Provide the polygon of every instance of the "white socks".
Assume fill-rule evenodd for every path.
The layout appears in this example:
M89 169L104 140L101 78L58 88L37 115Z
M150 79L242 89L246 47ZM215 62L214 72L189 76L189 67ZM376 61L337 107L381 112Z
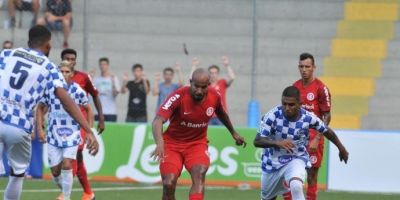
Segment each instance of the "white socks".
M9 181L4 194L4 200L18 200L20 199L23 183L24 177L21 177L9 176Z
M61 170L62 182L62 190L65 199L69 199L71 194L73 182L73 178L72 169L68 170Z
M292 179L289 184L291 192L292 198L294 200L305 200L303 190L303 182L299 180L296 179Z

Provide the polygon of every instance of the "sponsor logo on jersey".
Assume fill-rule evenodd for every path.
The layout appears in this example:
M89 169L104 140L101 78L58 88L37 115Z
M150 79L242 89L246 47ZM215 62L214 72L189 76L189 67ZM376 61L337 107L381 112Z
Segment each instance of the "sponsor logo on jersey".
M314 100L315 96L314 94L310 92L310 93L307 94L307 100L311 101Z
M212 116L214 112L214 108L213 107L209 107L206 111L207 116Z
M73 131L72 129L68 128L58 128L56 132L57 132L58 135L63 136L68 136L72 135Z
M42 65L45 60L43 59L45 58L38 57L34 55L30 54L29 53L17 50L17 51L14 52L13 56L14 56L26 59L26 60L39 64L37 65Z
M180 125L185 126L191 128L202 128L207 127L208 123L205 122L201 123L194 123L182 121L180 124Z
M293 157L289 155L282 155L284 156L279 156L278 160L281 164L285 164L291 161L292 159L293 161Z
M162 107L162 109L166 110L170 109L169 108L172 104L174 102L181 97L180 96L179 94L178 94L174 94L176 95L171 96L168 100Z
M303 104L302 107L308 111L309 111L313 112L314 110L314 104Z

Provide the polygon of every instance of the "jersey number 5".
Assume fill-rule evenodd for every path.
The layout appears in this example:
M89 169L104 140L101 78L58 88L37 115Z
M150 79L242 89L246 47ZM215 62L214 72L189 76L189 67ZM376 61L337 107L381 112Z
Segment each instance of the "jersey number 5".
M10 79L10 86L15 89L21 89L29 74L29 72L24 68L26 68L30 69L32 66L28 64L18 61L17 61L14 67L12 73L16 76L11 76Z

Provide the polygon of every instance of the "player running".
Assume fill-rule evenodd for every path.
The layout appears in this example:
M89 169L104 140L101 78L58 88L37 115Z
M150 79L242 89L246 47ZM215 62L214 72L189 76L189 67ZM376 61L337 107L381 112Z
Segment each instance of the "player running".
M302 108L300 101L300 92L295 86L289 86L283 91L282 98L282 105L274 108L262 117L257 135L254 141L254 146L265 149L261 161L262 174L261 185L261 200L274 200L277 196L289 191L294 200L304 200L303 185L306 173L305 169L311 167L309 155L306 149L310 132L309 130L313 129L319 132L315 137L316 142L321 138L322 133L331 141L336 145L339 150L339 159L347 163L348 157L348 153L332 129L328 128L318 117Z
M81 143L80 128L77 122L71 118L65 110L61 106L60 100L53 94L45 94L45 96L38 105L35 116L37 131L41 142L45 143L47 141L49 164L54 181L62 191L63 196L60 200L64 199L69 200L70 198L73 183L72 162L76 157L78 146ZM86 93L79 86L79 85L71 81L72 73L72 69L71 64L67 61L63 61L59 67L60 72L62 73L68 85L68 94L74 101L78 105L84 108L88 114L87 120L91 128L93 125L93 113L90 107ZM47 140L43 127L44 116L47 110L49 108L47 135Z
M313 113L321 119L327 125L329 125L331 118L330 109L331 111L331 96L327 86L325 86L323 82L314 76L314 72L316 68L313 55L306 53L300 55L298 68L301 76L301 78L292 85L300 90L301 102L304 109ZM307 170L307 181L308 185L307 192L307 200L317 200L317 184L318 172L323 159L324 147L324 139L322 136L318 143L313 144L309 143L307 150L310 155L310 159L312 167ZM310 129L310 141L312 141L318 133L316 130ZM284 200L290 200L290 194L284 196Z
M177 180L181 173L183 166L187 169L191 176L192 180L192 184L189 196L189 200L200 200L204 199L205 176L210 164L210 159L208 153L208 147L207 132L208 122L215 112L220 119L230 132L237 145L247 146L245 140L234 129L227 113L223 108L220 95L214 89L209 88L210 80L209 74L206 70L199 68L194 71L189 86L182 87L171 94L161 106L153 122L153 136L157 145L155 150L151 156L160 161L160 170L163 186L162 200L174 200ZM162 124L168 120L171 120L167 129L163 134Z
M20 199L24 175L30 161L31 151L31 134L33 130L33 109L45 93L53 94L59 98L62 105L67 112L88 132L87 139L87 147L90 153L94 155L98 152L98 144L88 124L73 101L65 90L65 80L54 65L47 57L51 48L51 34L49 30L43 26L38 25L32 27L29 31L29 39L28 44L29 48L21 48L5 50L0 53L0 156L4 147L7 152L8 159L11 167L9 181L4 193L4 200L16 200Z
M80 86L83 90L91 95L99 117L98 131L100 135L103 131L105 126L104 123L104 118L100 99L98 94L99 93L92 82L92 80L89 75L83 72L76 70L75 69L77 53L74 49L64 49L61 53L61 59L71 62L73 77L72 75L72 80ZM78 178L84 191L81 200L91 200L95 199L95 195L90 186L87 176L87 171L84 163L83 156L84 143L81 143L78 148L77 159L73 161L73 172ZM85 140L86 134L85 130L81 130L81 136L83 140ZM88 116L84 108L80 107L83 115Z

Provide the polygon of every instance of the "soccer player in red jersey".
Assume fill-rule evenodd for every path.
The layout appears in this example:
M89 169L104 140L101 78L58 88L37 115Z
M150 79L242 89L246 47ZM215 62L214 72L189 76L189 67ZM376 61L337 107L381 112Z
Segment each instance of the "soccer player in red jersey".
M321 119L322 119L325 124L329 125L331 117L330 111L331 109L331 95L326 85L320 80L313 75L316 68L313 55L304 52L300 57L298 66L301 78L292 85L300 90L302 107L308 111L312 112ZM307 178L308 186L306 198L308 200L317 200L317 183L318 171L321 165L323 159L324 145L324 137L314 140L314 139L318 134L314 129L310 129L310 135L309 142L307 149L310 155L310 159L312 166L311 168L307 170L308 175ZM284 199L287 200L291 199L289 192L288 194L284 194Z
M247 146L244 138L235 131L229 118L221 103L221 97L214 89L209 87L210 83L209 73L205 70L200 68L194 71L189 86L182 87L171 94L164 102L161 106L153 122L153 134L156 144L156 148L152 155L155 159L160 161L160 170L163 186L162 200L174 200L177 180L181 173L183 166L187 169L191 176L192 180L192 184L189 196L189 200L200 200L204 199L205 176L210 164L210 159L208 153L208 147L207 132L208 122L215 112L219 118L227 128L231 134L237 145ZM170 123L164 134L161 126L169 119Z
M77 52L73 49L64 49L61 53L61 59L69 61L71 63L74 75L71 80L78 84L81 88L92 96L94 103L98 113L99 119L98 128L98 132L102 133L105 127L104 122L104 118L101 105L100 99L98 95L98 92L93 83L89 75L83 72L75 70L74 68L76 64ZM77 175L80 182L83 188L84 192L81 200L91 200L96 198L91 188L87 178L87 173L86 168L83 161L83 152L82 154L85 142L82 142L78 148L77 157L76 161L73 162L74 175ZM82 141L84 141L86 133L81 129L81 136L83 139ZM82 114L86 117L87 113L82 107L81 110Z

